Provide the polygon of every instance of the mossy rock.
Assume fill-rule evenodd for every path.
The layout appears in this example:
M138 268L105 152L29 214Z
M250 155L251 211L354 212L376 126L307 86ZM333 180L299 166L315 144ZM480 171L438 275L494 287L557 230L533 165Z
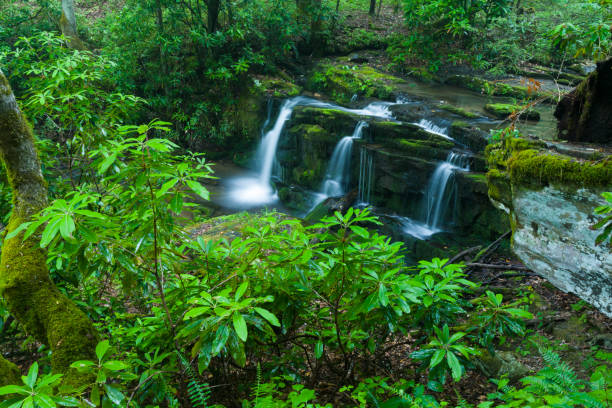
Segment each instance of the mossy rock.
M443 160L447 157L449 152L454 146L452 142L441 140L425 140L403 139L393 139L393 144L400 152L407 153L412 156L432 159Z
M291 124L300 124L317 125L332 134L345 136L352 133L357 122L364 117L337 109L322 108L303 106L297 106L294 110Z
M333 63L323 63L316 66L307 79L306 88L311 91L322 92L328 95L337 102L343 104L349 103L354 95L359 95L363 97L371 97L388 100L392 98L394 89L398 86L407 83L403 79L387 74L380 72L369 66L355 65L337 65Z
M402 69L405 71L406 75L419 81L426 83L437 83L441 82L440 78L428 70L427 68L423 67L409 66Z
M582 160L549 151L543 142L539 141L520 138L506 138L505 140L494 145L487 147L486 151L487 159L491 168L490 172L492 179L500 179L500 175L496 173L507 174L512 185L518 185L536 187L543 187L552 184L575 188L610 188L612 184L612 158L608 157L597 160Z
M466 146L471 150L478 153L484 151L488 143L488 136L485 132L474 126L473 126L466 122L462 121L455 121L451 124L450 131L450 136L458 142Z
M481 117L478 114L471 112L459 107L446 103L442 103L437 106L441 109L452 113L465 118L468 119L473 119Z
M509 104L503 104L499 103L497 104L485 104L484 110L496 117L496 118L503 119L507 118L509 116L520 112L519 118L527 120L540 121L540 114L538 111L531 109L524 110L521 106L517 105Z
M255 87L261 92L269 96L277 98L285 98L299 95L302 89L297 85L285 79L272 77L262 77L255 79Z
M294 135L300 137L306 141L313 142L334 143L336 139L331 135L329 131L320 126L316 124L301 124L291 127L288 131L289 135Z

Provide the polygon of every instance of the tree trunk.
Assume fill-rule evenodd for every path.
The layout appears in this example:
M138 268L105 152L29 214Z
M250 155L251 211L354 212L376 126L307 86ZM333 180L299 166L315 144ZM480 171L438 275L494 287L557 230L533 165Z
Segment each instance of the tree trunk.
M370 0L370 2L369 15L373 16L375 15L376 7L376 0Z
M50 278L46 264L46 252L40 248L40 234L34 234L24 241L22 233L4 242L0 259L0 295L4 297L10 312L22 325L27 332L39 341L48 345L52 352L52 367L54 372L67 374L64 379L66 384L77 385L85 380L77 371L69 368L70 363L79 360L95 360L94 352L98 337L92 323L76 305L59 291ZM47 186L42 175L40 162L35 148L33 136L29 125L20 111L7 79L0 69L0 158L4 164L13 196L13 211L6 229L8 234L21 224L30 220L31 216L47 206ZM8 379L0 378L0 383ZM0 370L0 376L6 375Z
M62 14L60 20L60 28L64 36L67 40L69 47L81 50L85 49L83 42L79 38L77 32L76 19L74 5L74 0L62 0Z
M208 21L207 25L208 33L213 33L217 30L218 20L220 5L220 0L207 0L207 9Z
M604 61L599 62L596 69L570 93L565 95L558 104L553 115L558 119L558 138L572 142L589 143L595 143L612 146L612 57Z

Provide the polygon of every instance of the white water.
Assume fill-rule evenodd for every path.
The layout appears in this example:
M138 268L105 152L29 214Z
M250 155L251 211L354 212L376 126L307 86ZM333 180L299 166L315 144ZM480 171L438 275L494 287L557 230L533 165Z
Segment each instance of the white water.
M441 230L446 216L453 206L457 196L456 186L454 182L454 173L457 171L469 171L469 163L468 156L462 153L450 152L446 160L438 165L429 181L425 195L424 202L425 224L431 229Z
M439 126L430 121L426 119L421 119L416 125L429 132L445 138L450 140L454 140L448 135L448 128L446 127Z
M423 240L428 238L434 234L441 231L441 229L433 228L421 222L419 222L407 217L395 216L388 216L397 220L401 227L402 233L409 235L418 239Z
M235 206L244 207L255 207L274 203L278 198L276 193L271 184L271 179L273 172L278 143L287 122L290 118L296 106L312 106L320 108L331 108L358 115L389 119L393 119L389 107L394 103L386 102L374 102L361 109L350 109L333 104L319 101L312 98L298 96L284 101L273 127L264 134L256 155L256 163L258 164L257 177L245 177L229 181L229 192L227 200Z
M363 146L360 151L360 165L359 172L358 195L358 205L362 206L370 204L374 166L373 168L373 155Z
M367 122L361 120L356 126L352 135L342 138L335 148L332 154L321 189L321 193L327 197L336 197L344 195L348 186L350 175L350 165L353 141L356 139L360 139L364 128L368 126Z

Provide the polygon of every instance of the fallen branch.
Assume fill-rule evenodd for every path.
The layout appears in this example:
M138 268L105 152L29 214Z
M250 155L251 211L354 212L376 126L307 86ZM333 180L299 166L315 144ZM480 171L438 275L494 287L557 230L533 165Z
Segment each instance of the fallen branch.
M466 255L479 250L483 247L481 246L474 246L476 247L469 248L463 251L462 251L456 255L447 262L445 263L444 267L450 264L452 264Z
M467 268L468 267L488 269L499 269L508 270L527 271L531 271L530 269L524 266L517 265L499 264L474 263L471 263L467 264Z

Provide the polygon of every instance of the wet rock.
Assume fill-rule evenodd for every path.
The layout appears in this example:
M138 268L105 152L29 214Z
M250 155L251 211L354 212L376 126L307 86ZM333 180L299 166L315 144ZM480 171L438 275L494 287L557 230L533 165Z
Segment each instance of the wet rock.
M353 53L348 56L348 61L354 63L366 63L370 61L370 60L366 55L362 54L355 52L357 53Z
M593 72L575 89L561 99L554 113L555 117L559 120L558 127L560 139L577 142L588 142L612 145L612 57L597 64L597 69Z
M480 369L482 373L491 378L499 378L505 375L511 382L515 382L527 375L531 371L525 365L521 363L517 357L513 353L505 351L498 351L493 355L486 351L475 360L475 365Z
M305 221L310 222L315 222L327 216L334 214L334 212L338 211L342 213L346 212L355 202L357 198L357 190L351 190L349 193L342 197L329 197L319 204L305 217Z
M460 143L464 145L474 152L483 152L488 144L488 134L475 126L474 126L462 121L456 121L451 124L450 132L450 136Z

